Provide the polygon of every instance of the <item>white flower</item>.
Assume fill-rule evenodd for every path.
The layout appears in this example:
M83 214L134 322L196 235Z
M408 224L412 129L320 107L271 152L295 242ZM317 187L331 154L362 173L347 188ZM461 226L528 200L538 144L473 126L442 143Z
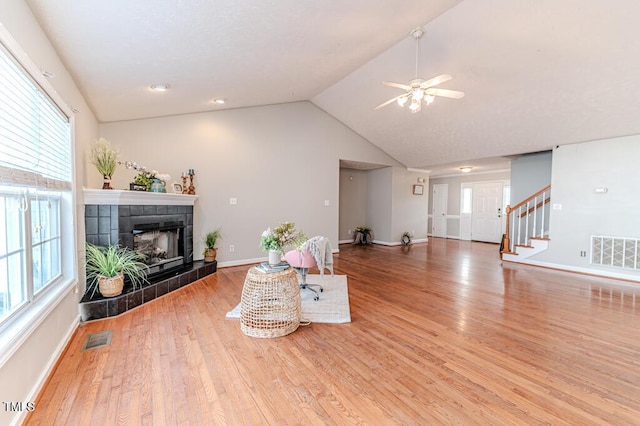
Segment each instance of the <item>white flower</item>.
M155 176L156 178L166 182L167 181L171 179L170 175L168 174L156 174Z
M264 231L261 236L264 237L270 236L271 232L270 228L266 228L268 229Z

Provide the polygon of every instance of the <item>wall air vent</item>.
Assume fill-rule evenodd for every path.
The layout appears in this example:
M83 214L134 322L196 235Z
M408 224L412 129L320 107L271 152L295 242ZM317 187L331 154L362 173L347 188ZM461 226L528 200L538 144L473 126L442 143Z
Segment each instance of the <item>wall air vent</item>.
M640 238L625 237L591 236L591 264L621 268L633 270L640 270Z

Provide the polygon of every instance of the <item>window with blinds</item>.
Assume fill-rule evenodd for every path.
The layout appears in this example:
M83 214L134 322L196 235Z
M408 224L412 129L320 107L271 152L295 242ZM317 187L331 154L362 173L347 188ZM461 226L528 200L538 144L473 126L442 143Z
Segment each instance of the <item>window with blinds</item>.
M63 220L72 217L71 193L73 174L71 128L69 119L53 101L4 44L0 42L0 327L30 308L39 296L62 281L64 274L63 258L65 254L73 256L75 241L64 245Z

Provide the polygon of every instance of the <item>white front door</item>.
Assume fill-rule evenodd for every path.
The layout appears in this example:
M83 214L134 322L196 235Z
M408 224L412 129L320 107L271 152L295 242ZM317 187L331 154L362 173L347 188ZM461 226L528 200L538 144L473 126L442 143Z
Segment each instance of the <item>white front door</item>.
M434 184L433 189L433 201L432 224L432 236L437 237L446 238L447 234L447 216L448 184Z
M471 239L477 241L500 243L502 234L503 183L499 182L490 182L488 183L478 183L473 185L473 199Z

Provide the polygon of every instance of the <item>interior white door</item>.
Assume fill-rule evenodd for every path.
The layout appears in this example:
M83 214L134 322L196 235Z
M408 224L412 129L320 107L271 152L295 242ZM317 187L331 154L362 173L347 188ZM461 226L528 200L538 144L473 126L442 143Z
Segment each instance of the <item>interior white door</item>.
M472 222L471 239L477 241L500 243L502 235L502 230L501 226L502 222L503 192L503 182L488 182L486 183L478 183L473 185Z
M435 184L433 187L433 200L432 223L432 236L437 237L446 238L447 234L447 216L448 184Z

